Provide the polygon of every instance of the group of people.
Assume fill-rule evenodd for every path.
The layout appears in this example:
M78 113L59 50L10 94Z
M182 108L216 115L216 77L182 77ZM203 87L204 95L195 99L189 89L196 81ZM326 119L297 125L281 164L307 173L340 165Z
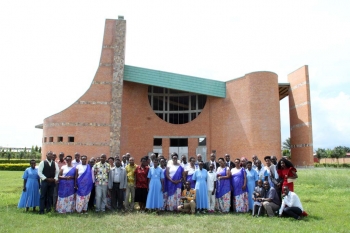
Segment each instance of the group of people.
M26 208L40 206L40 214L50 210L53 205L58 213L87 213L87 209L93 209L97 212L104 212L108 209L115 211L133 211L135 202L139 203L139 212L150 211L164 211L196 213L217 212L226 213L233 212L244 213L251 212L253 216L261 216L266 213L269 217L287 215L299 220L304 211L299 198L294 192L293 182L297 177L297 171L291 162L284 158L277 162L276 156L268 156L264 157L265 165L254 154L251 162L245 158L230 160L230 155L226 154L223 158L216 159L216 155L212 153L208 162L204 162L200 154L187 160L187 156L183 155L180 159L176 153L172 153L168 162L161 154L158 158L155 154L141 158L140 165L136 165L133 157L128 153L121 158L117 157L108 158L103 154L97 158L91 158L87 163L87 157L76 152L74 161L70 155L64 157L63 153L59 153L59 158L56 162L52 152L47 152L47 159L41 162L36 169L34 160L30 161L31 167L27 168L23 176L24 184L22 195L18 206Z

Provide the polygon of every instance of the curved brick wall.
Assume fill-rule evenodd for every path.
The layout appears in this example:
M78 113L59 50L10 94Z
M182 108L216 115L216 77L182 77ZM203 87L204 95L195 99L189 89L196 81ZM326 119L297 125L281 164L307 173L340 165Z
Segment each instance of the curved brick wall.
M43 141L42 154L44 159L47 151L52 151L56 153L63 151L66 155L70 154L72 155L76 152L90 156L98 156L102 153L111 154L111 148L115 147L115 143L111 143L111 136L116 136L111 133L113 127L117 127L115 122L118 117L118 113L113 112L111 106L115 109L118 109L118 103L121 104L121 99L119 101L113 101L121 95L122 87L122 81L117 80L123 77L125 33L125 20L106 20L102 51L98 69L91 85L85 94L69 107L61 112L44 119L43 130L43 138L47 137L47 143ZM74 142L68 142L68 136L74 136ZM63 142L57 142L58 136L63 137ZM53 142L49 142L49 137L53 137ZM121 86L119 94L116 89ZM114 131L118 132L118 128Z

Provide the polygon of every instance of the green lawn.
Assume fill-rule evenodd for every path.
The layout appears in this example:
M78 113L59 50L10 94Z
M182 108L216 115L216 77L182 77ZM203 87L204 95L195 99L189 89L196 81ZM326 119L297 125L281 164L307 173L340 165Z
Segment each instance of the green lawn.
M295 185L295 190L302 202L304 209L308 212L309 216L300 221L288 218L269 218L265 217L253 218L249 214L207 215L200 214L195 216L166 214L160 215L131 213L133 214L117 214L107 213L103 215L92 213L82 216L77 214L61 215L54 213L43 215L30 212L26 213L21 209L17 209L17 204L21 193L22 181L22 172L0 171L0 232L120 232L164 232L168 233L179 232L295 232L350 232L350 169L318 168L320 169L299 169L298 173L299 177Z

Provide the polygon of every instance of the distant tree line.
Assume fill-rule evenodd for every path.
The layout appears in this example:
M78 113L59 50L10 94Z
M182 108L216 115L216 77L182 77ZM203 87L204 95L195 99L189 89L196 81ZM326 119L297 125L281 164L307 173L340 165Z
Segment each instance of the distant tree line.
M5 159L9 159L7 160L14 159L40 159L41 157L41 147L36 146L32 146L31 149L29 149L25 148L24 151L16 152L11 151L11 149L6 150L2 149L0 153L0 158Z
M333 149L329 149L319 148L316 150L316 156L318 159L325 158L334 158L339 159L337 158L342 158L346 157L346 153L350 153L350 147L342 146L338 146Z

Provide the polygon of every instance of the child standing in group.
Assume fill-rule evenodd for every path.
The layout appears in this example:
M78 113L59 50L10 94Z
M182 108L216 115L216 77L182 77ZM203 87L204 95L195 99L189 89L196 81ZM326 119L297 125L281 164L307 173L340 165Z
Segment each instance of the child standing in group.
M208 197L208 207L209 205L208 212L210 213L214 213L215 203L216 184L217 179L217 175L215 171L214 170L214 165L212 164L210 164L207 179Z

